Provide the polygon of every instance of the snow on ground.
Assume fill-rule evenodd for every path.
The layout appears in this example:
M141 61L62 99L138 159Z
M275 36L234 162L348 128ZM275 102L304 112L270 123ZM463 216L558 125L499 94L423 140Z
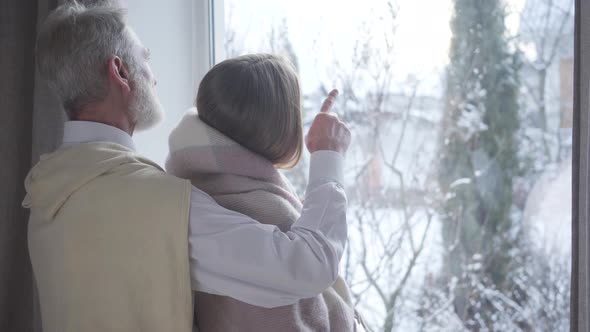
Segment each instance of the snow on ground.
M524 213L525 223L527 225L529 235L535 240L531 241L548 256L557 256L569 259L571 250L570 244L571 240L572 193L572 160L570 158L558 166L557 170L549 170L540 177L529 194L526 204Z

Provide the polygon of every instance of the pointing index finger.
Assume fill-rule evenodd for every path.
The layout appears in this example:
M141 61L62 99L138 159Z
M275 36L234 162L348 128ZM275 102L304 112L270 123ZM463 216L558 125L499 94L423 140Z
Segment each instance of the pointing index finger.
M324 101L319 112L324 113L330 112L331 108L332 107L335 100L339 93L340 92L336 89L332 89L334 90L331 90L327 97Z

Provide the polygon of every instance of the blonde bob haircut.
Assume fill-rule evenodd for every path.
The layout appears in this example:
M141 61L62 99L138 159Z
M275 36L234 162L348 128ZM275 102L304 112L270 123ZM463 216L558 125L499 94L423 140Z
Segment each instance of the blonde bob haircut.
M293 66L285 57L269 54L250 54L226 60L214 66L205 76L200 84L196 100L196 105L200 119L248 149L264 157L280 168L291 168L299 162L303 148L303 136L301 106L301 95L298 77Z

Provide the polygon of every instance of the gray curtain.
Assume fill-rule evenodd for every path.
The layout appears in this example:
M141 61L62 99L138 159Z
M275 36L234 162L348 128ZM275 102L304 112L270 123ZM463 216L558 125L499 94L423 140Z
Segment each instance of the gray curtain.
M38 80L34 60L34 44L39 24L46 16L49 11L57 6L58 0L21 1L17 0L1 0L0 5L0 72L2 76L0 83L0 110L2 117L0 124L0 155L2 162L0 174L0 331L14 332L40 331L40 320L35 288L27 248L27 230L28 212L20 206L24 195L23 180L32 164L38 160L39 155L55 148L60 140L64 118L60 108L45 86Z
M571 331L590 331L590 222L590 111L590 1L584 0L576 0L575 67L574 122L573 185L573 189L572 258Z

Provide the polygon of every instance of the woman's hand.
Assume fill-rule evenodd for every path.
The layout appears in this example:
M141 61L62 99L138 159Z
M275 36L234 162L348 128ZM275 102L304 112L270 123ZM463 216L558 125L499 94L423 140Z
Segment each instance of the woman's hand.
M334 102L339 93L337 89L333 89L323 103L319 113L316 116L305 139L306 145L310 153L322 150L329 150L338 152L344 154L347 150L351 141L351 136L350 131L344 123L340 121L337 114L331 111Z

